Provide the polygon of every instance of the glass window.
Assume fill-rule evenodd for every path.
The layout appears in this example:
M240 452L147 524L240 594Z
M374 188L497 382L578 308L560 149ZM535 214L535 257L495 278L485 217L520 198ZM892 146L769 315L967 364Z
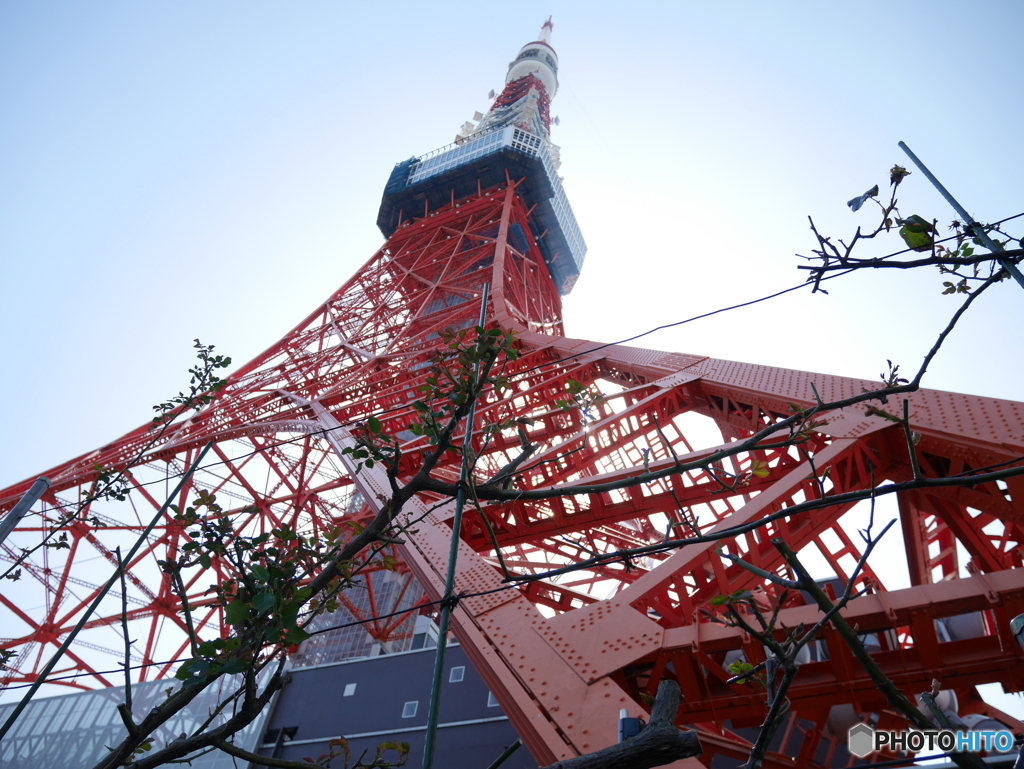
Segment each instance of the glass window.
M345 685L343 692L343 697L349 697L355 695L357 683L350 683Z
M499 703L493 694L494 693L488 692L488 696L487 705L488 708L493 707L498 707Z
M402 714L402 718L410 718L415 717L418 707L418 701L412 701L404 703Z
M449 681L451 683L455 683L463 681L464 678L465 668L464 666L458 666L452 668L450 672Z

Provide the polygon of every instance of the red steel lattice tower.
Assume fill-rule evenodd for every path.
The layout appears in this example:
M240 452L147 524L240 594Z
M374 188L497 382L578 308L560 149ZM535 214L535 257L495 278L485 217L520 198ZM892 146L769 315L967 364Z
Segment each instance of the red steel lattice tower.
M388 240L348 282L262 354L235 372L211 404L167 433L132 471L133 492L126 503L96 503L80 511L67 531L67 549L45 549L24 563L21 582L3 587L3 646L20 652L3 682L31 682L107 578L116 547L134 541L201 447L213 440L212 452L178 497L179 504L204 488L236 512L238 531L257 532L286 523L303 533L370 516L390 488L379 466L356 474L341 450L353 440L347 426L378 414L387 433L399 437L411 473L425 442L408 431L415 395L442 330L476 325L485 283L490 285L486 325L516 331L523 355L510 366L517 415L530 416L529 439L541 447L519 482L523 491L580 487L572 496L527 500L469 511L462 530L456 590L477 593L502 586L485 514L508 567L520 574L538 573L624 548L658 543L683 515L694 515L703 532L752 521L822 495L811 470L831 468L824 491L836 493L910 478L911 468L900 428L856 409L830 415L803 447L736 454L732 472L766 469L737 491L724 490L711 469L677 474L614 493L581 488L708 454L718 448L692 439L695 419L717 426L723 445L750 435L801 406L849 397L875 385L865 381L568 338L562 334L560 297L572 289L586 250L557 174L559 152L549 139L549 104L559 86L550 20L510 65L505 88L476 126L466 123L454 144L397 165L387 184L377 222ZM699 611L713 596L758 587L759 579L717 557L711 542L625 562L621 560L461 601L455 611L456 634L537 761L544 764L611 744L620 708L640 716L663 677L678 679L684 695L678 721L701 729L706 766L714 755L742 758L765 711L757 687L725 684L730 661L762 661L765 652L740 632L704 621ZM998 681L1008 690L1024 689L1024 655L1008 634L1008 619L1024 610L1024 576L1019 545L1024 518L1024 478L899 495L899 514L911 585L891 592L871 567L861 577L869 592L846 610L887 674L907 693L926 691L934 676L957 695L959 712L1003 716L980 700L975 685ZM828 629L795 681L784 737L767 759L774 766L831 765L846 725L869 712L896 723L882 696ZM940 477L1017 459L1024 453L1024 404L936 391L919 391L909 398L924 473ZM142 679L168 675L187 648L176 598L156 561L178 551L188 532L165 517L130 566L127 598ZM841 581L860 553L847 504L776 519L760 532L729 539L729 549L769 571L781 565L768 536L782 536L793 549L816 548ZM3 548L8 562L84 498L98 466L120 469L152 439L145 426L46 473L53 485ZM413 513L426 516L401 550L400 587L389 594L387 607L415 599L411 574L432 598L441 595L451 529L449 506L427 513L437 498L414 499ZM118 656L121 595L112 593L54 674L81 674L62 683L82 689L110 685ZM210 572L195 572L186 584L201 630L220 629L222 619L205 594ZM573 380L604 394L588 420L554 406ZM481 443L478 471L485 478L513 459L520 442L512 436ZM382 619L367 626L373 640L389 644L410 631L409 623ZM797 598L782 613L785 624L813 621L818 610ZM382 613L370 579L364 602L347 606L359 618ZM473 430L508 416L489 400L478 409ZM0 492L0 512L8 512L31 484L29 480ZM454 481L458 466L440 466L437 477Z

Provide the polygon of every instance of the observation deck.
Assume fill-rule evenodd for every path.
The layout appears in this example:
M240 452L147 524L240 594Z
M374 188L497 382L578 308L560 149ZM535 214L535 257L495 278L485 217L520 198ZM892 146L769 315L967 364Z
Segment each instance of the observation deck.
M510 125L473 135L462 141L396 164L385 187L377 223L385 238L390 237L402 221L421 215L425 208L438 208L460 199L505 182L507 170L512 180L525 179L518 190L527 206L536 206L530 219L532 232L560 294L568 295L579 276L586 255L586 246L544 140L518 127Z

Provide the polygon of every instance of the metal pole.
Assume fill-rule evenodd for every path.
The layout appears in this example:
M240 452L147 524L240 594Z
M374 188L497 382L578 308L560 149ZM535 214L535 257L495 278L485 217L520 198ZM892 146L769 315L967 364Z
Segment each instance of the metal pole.
M100 591L92 603L68 635L55 654L40 673L23 698L11 713L6 721L0 729L0 741L6 735L34 695L69 647L111 588L120 578L121 570L120 565ZM173 491L135 543L122 562L128 565L161 519L174 498L175 499L213 444L212 440L202 450L183 476Z
M1024 649L1024 613L1013 618L1010 623L1010 630L1020 646ZM1024 769L1024 744L1019 751L1012 769Z
M475 401L470 403L465 423L465 430L460 478L457 490L446 579L440 618L438 640L428 713L422 769L432 769L439 712L439 706L449 623L451 612L450 601L453 595L456 564L460 539L461 524L466 498L466 490L470 471L468 459L470 453L475 411ZM484 326L490 284L484 284L479 325ZM476 363L474 377L474 386L479 375L479 362Z
M51 482L47 477L43 476L37 479L26 493L0 524L0 543L2 543L29 510L49 487Z
M897 144L910 158L917 167L936 188L944 198L958 214L965 224L971 227L975 235L992 253L1001 253L1004 249L994 241L954 198L905 143L901 141ZM1000 264L1024 289L1024 276L1014 263L1005 258L997 258Z
M514 753L521 747L522 743L520 739L518 739L504 751L487 769L496 769L501 765Z

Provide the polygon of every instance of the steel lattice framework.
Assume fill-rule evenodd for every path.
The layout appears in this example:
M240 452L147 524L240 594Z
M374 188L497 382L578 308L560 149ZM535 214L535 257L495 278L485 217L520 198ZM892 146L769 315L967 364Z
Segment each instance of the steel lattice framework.
M22 580L3 589L3 646L20 652L3 683L31 682L115 566L114 548L134 541L201 448L212 440L213 450L176 500L181 505L204 488L233 510L237 532L261 532L286 523L306 534L372 515L390 488L380 466L356 474L341 449L352 443L350 426L375 414L401 441L410 476L426 443L409 432L415 398L442 330L476 325L484 284L490 285L487 326L516 331L523 355L504 372L515 382L514 416L530 416L529 439L541 447L518 482L523 491L561 488L566 495L470 509L462 530L456 590L477 594L504 586L484 514L510 570L533 575L609 552L662 542L670 525L692 515L704 533L760 519L822 494L813 474L830 467L825 493L865 489L912 477L902 428L853 408L830 416L803 447L739 453L729 471L743 474L756 462L769 472L738 489L725 489L711 470L684 472L618 492L572 490L711 453L815 402L842 399L876 386L866 381L569 338L562 333L560 300L521 179L507 172L503 181L476 189L402 219L384 245L350 280L268 350L235 372L214 402L146 448L153 438L145 426L48 472L53 486L3 548L8 562L41 537L60 515L73 514L65 549L46 548L23 564ZM765 651L738 630L710 623L698 612L715 595L763 587L760 579L721 560L711 541L526 583L519 588L464 598L455 610L456 634L539 764L592 751L611 743L620 708L639 716L663 677L675 678L684 692L678 721L701 729L706 755L745 756L751 731L764 716L764 695L755 685L725 685L730 660L762 661ZM869 591L844 612L873 641L873 653L891 679L907 693L926 691L933 676L957 693L961 711L1000 715L978 698L975 685L998 681L1008 690L1024 690L1024 655L1008 634L1008 620L1024 610L1021 539L1024 522L1024 479L900 494L899 509L910 587L887 591L884 575L867 568L861 579ZM1017 463L1024 454L1024 403L921 390L909 399L924 474L938 478L1000 463ZM895 723L881 694L830 630L795 680L785 734L767 761L774 766L829 766L835 757L837 713L876 713ZM126 600L142 679L169 675L188 647L177 599L156 562L176 553L189 536L182 526L165 516L130 567ZM794 550L815 550L842 582L861 552L852 533L862 511L849 504L774 519L761 529L728 540L728 550L769 571L784 568L768 538L782 536ZM89 688L114 684L120 645L121 594L111 593L56 673L66 686ZM433 599L442 594L452 511L442 498L425 495L412 501L410 513L424 517L399 553L405 581L414 577ZM510 462L520 447L514 434L483 442L483 426L509 417L507 401L484 398L474 424L481 478ZM101 467L120 469L140 453L128 502L78 506ZM192 571L186 584L201 632L227 632L205 589L228 568L215 562L211 571ZM571 380L603 393L589 420L555 406ZM780 616L787 625L813 622L818 610L795 595ZM381 642L409 632L409 625L380 619L367 628ZM0 511L9 511L31 483L27 481L0 492ZM378 609L372 597L350 611L371 618ZM435 475L457 479L455 455Z

